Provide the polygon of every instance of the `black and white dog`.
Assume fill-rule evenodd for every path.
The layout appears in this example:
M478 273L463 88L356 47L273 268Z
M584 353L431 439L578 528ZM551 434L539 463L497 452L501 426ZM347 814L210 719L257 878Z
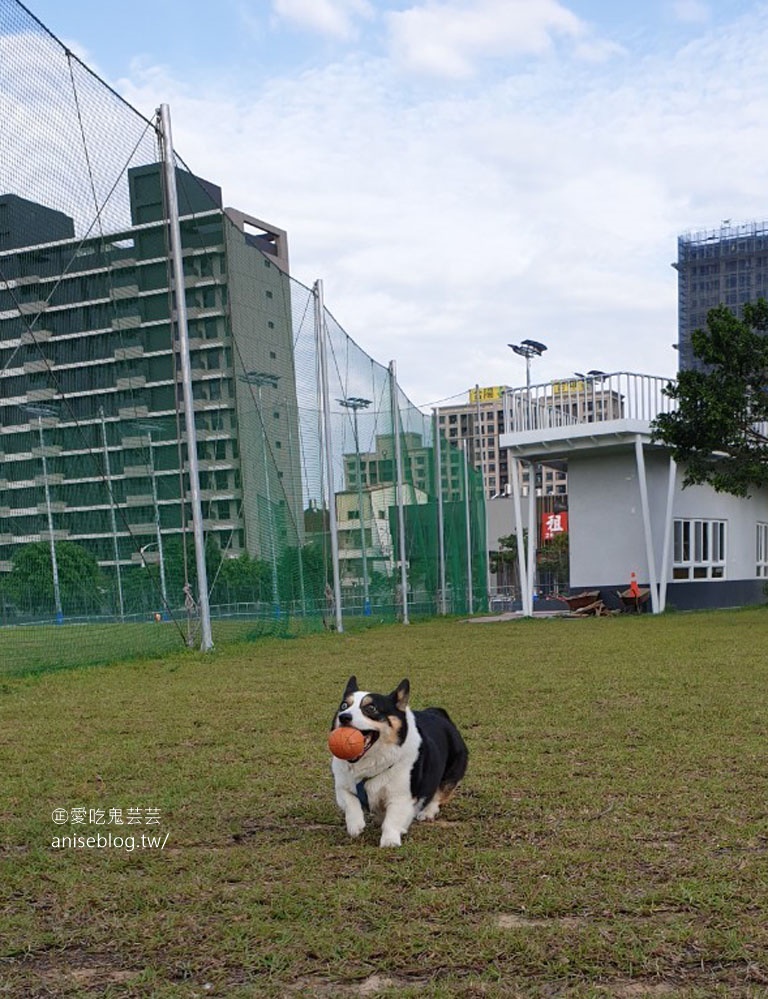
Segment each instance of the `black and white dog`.
M342 760L334 757L332 763L337 803L345 815L347 831L351 837L359 837L365 826L363 803L367 804L374 819L382 824L380 847L398 846L414 820L434 820L443 804L449 800L466 770L468 759L468 750L457 728L443 709L434 707L416 711L408 707L410 683L405 678L390 695L359 691L356 676L351 676L331 728L351 726L360 730L365 738L362 754L354 760Z

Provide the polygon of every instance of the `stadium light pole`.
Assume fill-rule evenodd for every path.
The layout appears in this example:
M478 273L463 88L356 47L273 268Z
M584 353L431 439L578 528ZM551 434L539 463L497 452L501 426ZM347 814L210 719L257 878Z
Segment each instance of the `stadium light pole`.
M364 517L362 480L361 469L361 459L358 424L358 410L367 409L373 401L360 397L347 397L338 401L342 407L352 410L353 416L353 426L356 460L359 509L363 579L364 616L370 616L371 610L369 591L369 584Z
M593 423L596 419L596 397L595 390L597 381L607 377L605 372L595 369L591 369L585 373L574 371L574 375L584 383L584 395L586 400L587 387L591 388L592 413ZM585 422L589 422L588 413L585 412ZM585 403L585 409L586 411L586 401Z
M56 622L62 623L63 617L58 566L55 544L53 518L44 441L43 422L44 417L54 418L59 415L54 408L49 406L33 404L28 404L23 407L29 415L37 417L43 476L43 480L47 518L52 569L52 576Z
M548 349L546 345L540 342L529 339L525 339L519 344L508 344L509 347L517 354L525 358L526 362L526 386L530 397L531 378L530 380L530 366L531 358L540 356Z
M271 496L271 492L267 451L267 437L262 405L262 387L266 386L276 390L278 386L279 375L266 372L250 371L240 376L240 380L247 384L256 386L257 392L259 415L262 432L262 443L266 498L269 522L270 556L272 568L272 587L273 609L276 617L280 616L275 527Z

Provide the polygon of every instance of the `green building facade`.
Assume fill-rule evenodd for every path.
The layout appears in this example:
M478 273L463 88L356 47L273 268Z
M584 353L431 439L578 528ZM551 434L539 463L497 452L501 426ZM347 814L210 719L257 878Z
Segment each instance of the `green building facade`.
M158 547L192 537L182 391L160 164L128 170L131 225L123 231L75 238L75 223L62 213L12 194L0 196L0 357L3 373L0 406L0 574L9 572L21 547L36 541L73 541L93 554L108 578L115 570L158 561ZM303 542L301 479L286 232L223 205L219 188L177 168L177 178L204 531L226 556L275 560L280 549ZM168 593L171 606L184 599L180 593Z

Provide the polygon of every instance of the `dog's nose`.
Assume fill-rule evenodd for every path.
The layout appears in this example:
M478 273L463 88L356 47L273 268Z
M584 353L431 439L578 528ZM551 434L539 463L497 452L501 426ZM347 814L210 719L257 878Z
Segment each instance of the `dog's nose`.
M351 713L346 712L339 714L338 719L341 725L349 725L352 721L352 717Z

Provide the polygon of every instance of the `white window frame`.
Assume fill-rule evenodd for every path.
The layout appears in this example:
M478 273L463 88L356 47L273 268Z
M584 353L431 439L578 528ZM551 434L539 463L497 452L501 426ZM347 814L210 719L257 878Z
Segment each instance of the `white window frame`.
M759 578L768 578L768 523L762 522L758 522L756 526L756 576Z
M691 580L722 580L726 578L727 540L727 521L692 518L688 519L681 519L674 520L673 541L673 577L674 581Z

